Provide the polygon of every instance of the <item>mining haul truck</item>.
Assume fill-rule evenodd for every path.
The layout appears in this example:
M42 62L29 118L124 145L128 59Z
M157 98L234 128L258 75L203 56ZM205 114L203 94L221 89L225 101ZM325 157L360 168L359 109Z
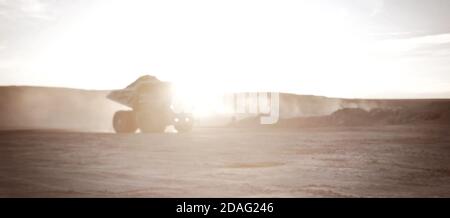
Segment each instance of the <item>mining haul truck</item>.
M116 133L135 133L139 128L142 133L147 133L164 132L167 126L173 125L178 132L188 132L192 130L193 124L193 116L188 113L175 113L172 106L171 84L168 82L164 82L152 76L147 75L141 77L124 89L112 91L107 97L109 99L132 109L130 110L117 111L114 115L113 120L113 126Z

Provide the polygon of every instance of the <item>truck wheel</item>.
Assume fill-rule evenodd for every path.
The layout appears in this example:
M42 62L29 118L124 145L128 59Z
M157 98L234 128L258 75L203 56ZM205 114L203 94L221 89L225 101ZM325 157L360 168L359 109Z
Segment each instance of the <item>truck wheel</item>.
M160 133L164 132L167 125L167 120L166 120L164 115L162 114L140 113L138 117L138 121L139 127L142 133Z
M192 116L179 116L175 118L175 122L174 126L176 130L180 133L184 133L192 131L193 125L193 121L194 121Z
M113 121L113 126L116 133L132 133L136 132L137 128L136 122L135 115L133 111L119 111L114 114Z

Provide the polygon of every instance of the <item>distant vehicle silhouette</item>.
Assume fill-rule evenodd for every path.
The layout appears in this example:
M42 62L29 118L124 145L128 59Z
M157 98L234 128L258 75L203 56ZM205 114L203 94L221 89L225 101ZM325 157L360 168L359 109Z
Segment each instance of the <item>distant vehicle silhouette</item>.
M113 126L116 133L134 133L139 129L144 133L164 132L165 128L170 125L173 125L178 132L188 132L192 130L194 120L192 114L186 113L174 113L172 106L171 83L161 81L154 76L146 75L139 78L124 89L113 91L106 97L111 100L131 108L132 110L117 111L114 115L113 120Z

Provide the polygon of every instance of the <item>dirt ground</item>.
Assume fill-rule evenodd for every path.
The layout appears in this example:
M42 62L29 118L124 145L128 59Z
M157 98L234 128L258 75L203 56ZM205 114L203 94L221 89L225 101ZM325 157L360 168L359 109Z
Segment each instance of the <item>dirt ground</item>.
M151 134L119 135L104 133L84 133L57 131L0 131L0 197L7 197L423 197L450 197L450 127L438 125L395 126L304 128L295 129L199 128L188 134Z

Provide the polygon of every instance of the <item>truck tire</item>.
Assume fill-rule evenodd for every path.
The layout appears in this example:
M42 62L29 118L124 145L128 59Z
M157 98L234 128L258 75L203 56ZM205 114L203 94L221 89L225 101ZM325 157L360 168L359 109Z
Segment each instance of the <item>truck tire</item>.
M192 116L186 115L180 115L175 118L174 128L180 133L182 133L191 132L193 127L194 120Z
M118 111L114 114L113 121L113 127L116 133L135 133L137 129L136 120L135 115L133 111Z
M138 125L142 133L160 133L164 132L166 127L168 123L167 119L164 113L152 113L147 112L143 113L139 113L138 118Z

